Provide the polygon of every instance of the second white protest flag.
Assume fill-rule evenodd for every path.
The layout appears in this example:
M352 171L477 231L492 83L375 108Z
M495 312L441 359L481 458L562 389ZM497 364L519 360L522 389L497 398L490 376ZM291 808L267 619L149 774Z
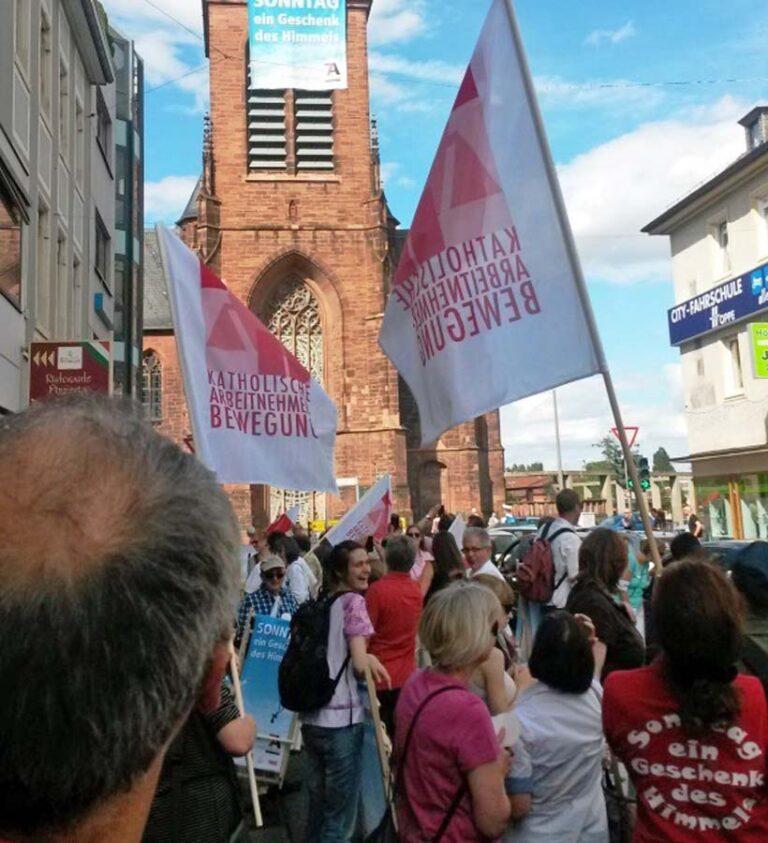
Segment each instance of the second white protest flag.
M455 103L418 208L394 281L379 342L410 388L418 404L424 445L433 442L446 430L510 402L601 371L600 353L596 350L570 244L568 225L557 195L557 189L513 24L509 0L495 0Z

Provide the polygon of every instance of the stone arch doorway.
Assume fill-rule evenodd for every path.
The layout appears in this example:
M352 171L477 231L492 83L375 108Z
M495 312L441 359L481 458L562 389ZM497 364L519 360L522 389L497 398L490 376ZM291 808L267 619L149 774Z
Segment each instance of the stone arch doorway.
M432 460L423 464L420 471L419 486L420 507L418 511L425 514L434 506L441 503L445 503L446 487L446 465L436 460Z
M262 306L262 320L283 345L305 366L319 383L324 383L325 369L324 336L319 302L306 281L297 274L291 273L273 285ZM326 497L324 493L301 492L271 487L269 491L269 518L274 521L281 513L299 507L299 521L304 525L326 520Z

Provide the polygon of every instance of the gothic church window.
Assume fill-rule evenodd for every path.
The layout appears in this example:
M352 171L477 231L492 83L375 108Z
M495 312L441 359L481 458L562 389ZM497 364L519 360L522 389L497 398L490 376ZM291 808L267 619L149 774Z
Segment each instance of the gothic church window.
M162 405L162 365L158 357L153 353L149 353L143 358L142 373L142 401L147 419L154 423L161 422L163 418Z

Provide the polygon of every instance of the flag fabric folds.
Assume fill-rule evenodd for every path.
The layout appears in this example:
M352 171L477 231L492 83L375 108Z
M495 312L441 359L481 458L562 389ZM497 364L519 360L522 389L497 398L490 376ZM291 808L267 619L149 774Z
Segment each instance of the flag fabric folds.
M446 430L513 401L598 372L600 368L568 243L568 223L558 204L557 188L545 139L537 124L538 111L527 83L527 68L516 37L510 0L495 0L453 107L397 269L382 325L380 345L407 383L418 404L423 444L432 443Z
M158 225L158 236L166 270L176 338L197 456L216 474L219 483L244 484L268 484L291 490L337 492L334 471L334 452L337 418L335 405L302 365L198 257L168 229Z
M391 476L387 475L380 479L346 515L324 536L323 541L335 546L347 540L363 543L371 536L380 541L387 535L387 530L392 510Z

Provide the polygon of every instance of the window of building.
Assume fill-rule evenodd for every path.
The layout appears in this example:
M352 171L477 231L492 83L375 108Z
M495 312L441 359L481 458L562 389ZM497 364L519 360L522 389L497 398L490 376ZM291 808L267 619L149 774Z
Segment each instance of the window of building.
M738 335L724 340L726 356L725 363L725 390L726 396L737 395L743 393L744 387L744 379L739 338Z
M283 170L287 168L288 156L286 116L286 92L276 91L249 90L247 94L248 107L247 111L248 129L248 165L250 171L275 170Z
M112 159L111 153L112 133L112 120L100 89L97 92L97 110L96 114L97 124L97 141L106 162L110 167Z
M0 292L18 307L21 307L21 302L23 271L22 259L24 230L19 210L0 184Z
M333 105L332 91L294 91L294 123L295 153L297 170L332 170L334 166Z
M68 68L64 62L60 62L59 75L59 149L61 155L68 164L70 145L70 128L71 124L70 113L70 85Z
M150 353L144 356L142 367L142 401L147 419L155 423L161 422L163 418L162 407L162 365L156 354Z
M109 234L98 212L96 212L95 227L95 262L94 267L101 280L108 284L109 282L109 274L110 246L111 246Z
M39 59L40 63L39 82L40 108L44 115L50 116L52 99L52 80L53 64L51 24L49 16L45 9L41 7L39 39Z
M36 312L38 325L45 334L50 336L51 296L51 234L50 211L40 202L38 209L36 253Z
M729 230L727 221L724 220L717 223L712 226L712 236L715 244L716 256L716 276L720 277L727 274L731 271L731 263L729 249Z
M84 177L86 154L86 147L87 135L85 129L85 121L84 108L80 99L76 99L75 106L75 135L74 139L75 147L75 176L77 184L82 188L84 184Z
M21 68L27 73L29 69L31 31L30 8L30 0L16 0L15 5L15 51L16 59Z

